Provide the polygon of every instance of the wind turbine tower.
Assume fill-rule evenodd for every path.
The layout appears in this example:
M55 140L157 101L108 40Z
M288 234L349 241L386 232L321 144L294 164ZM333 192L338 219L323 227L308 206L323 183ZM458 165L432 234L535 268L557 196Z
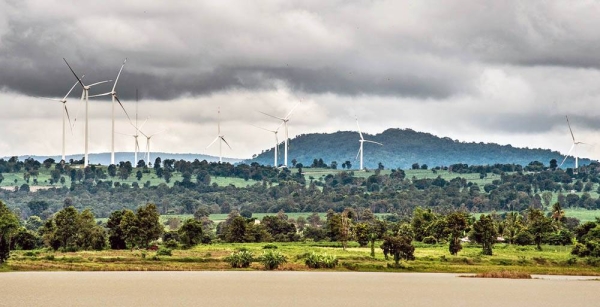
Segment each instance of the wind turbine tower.
M295 109L299 104L298 102L290 111L286 116L282 118L280 117L275 116L259 111L261 113L270 117L281 120L285 130L284 151L284 161L283 166L286 167L288 166L288 148L289 140L288 127L288 123L292 114Z
M365 140L361 131L358 121L357 117L356 119L357 126L358 128L358 132L360 136L359 143L360 141L360 146L359 150L357 154L357 159L360 155L360 166L359 170L363 170L363 154L364 152L363 147L365 142L377 144L383 146L383 144L378 142L367 140Z
M95 97L106 96L110 95L112 98L112 114L111 137L111 164L115 164L115 105L115 101L119 103L119 104L127 116L131 124L131 120L127 112L117 96L116 87L121 73L127 60L125 59L118 73L114 83L111 91L106 93L95 95L89 97ZM134 162L137 163L137 161Z
M576 153L577 152L576 147L581 144L587 144L582 142L576 141L569 121L568 116L565 116L567 121L568 126L571 134L573 143L570 149L563 160L559 166L560 167L564 164L569 155L573 156L575 160L575 166L574 173L577 173L578 167L578 157ZM575 151L573 155L571 155L571 153L574 149Z
M68 63L64 57L63 59L77 80L80 85L81 85L83 90L82 95L82 100L85 99L85 121L84 144L84 167L87 167L89 164L89 145L88 147L89 141L89 92L90 88L97 85L113 81L111 80L101 81L86 86L74 71Z
M62 99L49 98L43 97L38 97L38 98L55 101L61 102L63 105L63 110L64 108L62 119L62 160L66 162L66 121L68 118L69 125L72 129L69 113L66 105L67 99L67 98L79 82L76 82ZM82 75L81 79L84 77Z
M221 164L222 160L222 145L223 141L230 149L232 149L230 145L227 142L224 137L225 136L221 134L220 125L220 107L218 110L218 133L215 139L206 147L207 149L211 146L218 140L219 142L219 161Z
M271 130L267 129L257 126L253 125L254 127L270 132L274 133L275 138L274 155L274 167L277 167L278 165L278 149L279 145L278 136L278 131L281 126L281 125L275 130Z

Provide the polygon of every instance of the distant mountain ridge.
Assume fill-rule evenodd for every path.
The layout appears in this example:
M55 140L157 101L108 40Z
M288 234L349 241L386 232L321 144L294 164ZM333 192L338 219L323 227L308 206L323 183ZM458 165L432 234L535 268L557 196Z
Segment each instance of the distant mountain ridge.
M384 147L366 142L364 146L364 165L368 168L375 169L380 161L386 168L410 168L413 163L426 164L430 167L443 166L459 163L465 163L471 165L483 165L501 163L526 165L533 161L538 161L548 165L551 159L555 159L560 163L565 157L558 152L545 149L516 148L510 145L502 145L491 143L459 142L446 137L439 137L429 133L419 132L409 129L402 129L392 128L375 135L363 134L365 139L383 143ZM338 169L346 161L350 161L353 168L357 168L359 163L356 159L359 147L359 134L354 131L341 131L334 133L317 133L300 135L290 140L288 155L290 161L294 159L306 166L310 166L315 158L321 158L329 166L333 160L338 163ZM263 164L273 164L273 147L251 159L243 162L247 163L256 162ZM563 167L574 167L574 158L568 158ZM283 164L283 144L280 144L279 164ZM592 160L579 158L580 165L589 164Z
M197 159L201 161L206 160L209 162L218 162L219 158L214 156L200 154L184 153L175 153L153 152L150 155L151 163L154 163L155 159L159 156L162 160L166 159L170 159L190 161ZM90 153L89 156L90 164L110 165L110 153ZM137 164L137 161L134 161L134 152L115 152L115 159L117 163L121 161L128 161ZM32 158L41 162L48 158L51 158L60 161L62 156L58 155L21 155L23 156L18 156L21 161L28 158ZM66 155L67 162L71 159L80 160L83 158L84 154ZM237 163L243 160L241 159L227 158L223 158L223 162ZM138 160L144 159L144 154L138 152ZM4 157L4 159L11 158L9 157Z

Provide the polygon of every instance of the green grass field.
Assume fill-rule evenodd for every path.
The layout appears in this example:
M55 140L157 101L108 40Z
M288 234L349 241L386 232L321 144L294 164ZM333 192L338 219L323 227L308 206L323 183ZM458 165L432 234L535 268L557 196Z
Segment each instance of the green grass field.
M523 247L504 244L494 245L494 256L485 256L481 254L481 247L474 244L467 244L457 256L450 256L447 245L425 245L418 242L415 246L415 261L401 262L402 268L391 267L392 260L385 260L379 246L381 242L376 243L376 257L371 259L369 247L360 247L352 241L347 249L343 250L339 242L296 242L292 243L270 243L287 257L288 263L282 266L280 270L310 270L304 264L305 257L311 253L335 255L341 264L336 268L327 270L348 271L417 272L437 272L474 273L508 271L536 274L593 275L600 276L600 263L598 259L575 258L570 255L570 247L543 246L543 251L538 251L532 246ZM243 248L253 252L255 256L260 256L266 243L245 243L241 244L215 243L208 245L200 245L190 249L177 249L172 251L172 256L157 256L156 252L143 250L125 250L87 251L64 253L45 250L13 252L4 270L19 271L54 270L93 271L135 271L158 270L166 271L185 270L226 270L231 268L222 259L235 251ZM249 270L258 270L263 269L258 263L254 263Z
M162 178L158 178L154 172L147 173L143 173L143 176L139 181L135 176L138 169L134 169L128 179L123 180L116 177L104 179L110 181L129 184L130 185L135 182L137 182L141 188L149 180L151 186L155 186L164 183L172 187L175 181L182 181L182 173L174 172L169 184ZM37 184L35 184L33 176L30 180L28 184L34 191L36 187L48 188L54 186L59 186L63 185L68 187L72 184L69 176L62 176L66 179L64 184L59 183L52 185L50 183L50 171L54 169L52 166L49 170L41 166L37 180ZM236 187L244 187L261 182L253 180L245 180L241 178L227 177L211 177L211 184L215 183L220 186L234 185ZM11 188L27 183L23 177L23 173L3 173L4 180L0 183L0 187ZM106 171L106 167L103 167Z

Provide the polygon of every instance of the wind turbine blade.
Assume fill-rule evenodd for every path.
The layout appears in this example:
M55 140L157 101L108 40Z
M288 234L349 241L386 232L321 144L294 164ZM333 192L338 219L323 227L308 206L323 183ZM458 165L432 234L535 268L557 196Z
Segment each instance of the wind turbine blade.
M262 127L251 124L250 125L256 128L261 129L266 131L275 133L277 131L267 129Z
M355 160L358 160L359 154L360 156L361 148L359 148L357 155L356 154Z
M383 144L378 142L367 140L363 140L363 142L367 142L377 144L383 146Z
M50 98L37 96L33 96L36 98L47 100L62 102L62 100L54 98Z
M71 128L71 132L72 134L72 129L73 127L71 122L69 113L67 108L66 103L63 103L64 108L69 124L70 130Z
M91 98L98 97L111 95L111 92L107 92L107 93L100 94L88 96L88 98Z
M357 118L356 119L357 126L358 128L358 132L360 136L361 140L364 140L364 138L361 131Z
M118 98L116 94L114 96L117 101L125 113L130 123L132 122L130 117L125 109L123 105Z
M166 131L167 130L162 130L160 131L155 133L149 136L150 138L154 136L162 133Z
M117 83L119 79L121 73L123 69L127 59L126 57L120 69L116 79L115 80L112 90L112 92L114 92L116 88Z
M85 87L85 86L81 80L77 75L72 68L68 63L64 57L63 59L69 68L80 84L84 89Z
M80 82L76 82L71 88L68 93L64 96L63 100L66 100L67 98L73 90L77 85ZM83 76L79 79L83 79L85 76L86 75L81 75Z
M148 139L150 137L148 136L140 130L138 129L137 131L142 134L142 135Z
M575 144L573 144L568 152L565 156L565 157L559 166L560 168L563 165L566 160L570 155L575 146Z
M221 139L222 141L223 139L223 143L224 141L226 145L232 150L231 146L230 146L226 140L225 141L224 137L220 137Z
M574 143L575 141L574 134L573 134L570 124L568 117L569 116L565 116L567 121L568 125L573 141Z
M286 116L285 119L288 120L293 112L300 103L298 102L290 111Z
M207 149L211 146L218 140L219 140L219 137L217 137L205 148Z
M138 129L140 129L145 125L149 118L146 118L142 124Z
M106 81L102 81L91 84L88 86L90 87L101 84L110 82L113 80L104 80Z
M261 111L256 111L258 112L273 118L278 119L284 121L286 120L283 118L278 117L265 113Z

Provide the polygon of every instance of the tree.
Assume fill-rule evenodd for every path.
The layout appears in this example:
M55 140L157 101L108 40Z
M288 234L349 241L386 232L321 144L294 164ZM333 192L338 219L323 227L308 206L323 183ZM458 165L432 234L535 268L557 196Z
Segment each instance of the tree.
M352 165L350 161L348 159L346 162L345 160L346 167L347 169L351 169Z
M32 214L33 215L37 216L41 216L42 212L48 209L50 204L48 202L41 200L36 200L26 203L29 208Z
M245 218L240 216L236 216L227 226L225 237L227 242L241 243L245 241L246 229L247 227Z
M552 159L549 161L549 165L550 169L555 170L557 168L558 168L557 160L556 159Z
M553 223L558 230L560 230L562 225L562 221L565 215L564 209L563 211L559 202L557 202L553 205L552 210L552 217Z
M9 258L10 254L10 245L12 236L18 231L19 227L19 221L16 215L8 209L8 207L0 200L0 266Z
M180 239L184 246L188 248L198 244L202 242L203 234L203 226L201 222L194 219L187 219L178 231Z
M546 218L542 210L533 208L528 209L527 221L528 225L527 226L528 230L534 237L534 241L536 245L538 250L542 250L541 245L542 240L544 236L548 233L553 231L552 222L550 218Z
M479 219L473 225L472 236L475 241L483 245L483 255L492 255L492 246L496 241L498 235L491 215L486 215L482 214Z
M75 208L71 206L63 209L56 214L54 218L56 226L56 230L55 234L56 238L60 243L60 247L66 250L73 250L77 249L77 238L79 222L79 214Z
M162 235L163 231L163 226L161 225L159 220L160 216L158 212L157 207L153 204L148 204L139 208L138 208L136 216L137 217L138 227L139 235L138 233L139 242L142 247L148 247L151 241L158 239Z
M134 247L138 245L139 231L137 217L134 212L128 209L124 209L121 214L120 219L119 228L121 229L123 237L125 244L129 246L133 250Z
M143 176L142 171L138 170L136 173L136 177L139 182L141 180Z
M412 231L409 224L402 224L396 234L391 236L385 236L383 244L381 245L385 258L388 259L388 254L393 255L394 259L395 265L398 266L401 259L407 260L414 260L414 247L412 244L413 235L412 237Z
M108 173L110 177L115 177L117 173L117 170L116 165L112 164L108 166Z
M467 220L464 214L460 212L453 212L446 216L447 227L447 231L450 235L450 241L449 250L452 255L456 255L462 248L460 241L464 231L467 227Z
M125 235L123 230L121 227L121 221L126 210L118 210L111 213L107 221L107 227L109 230L109 238L108 238L111 249L125 249L127 246L125 239Z

